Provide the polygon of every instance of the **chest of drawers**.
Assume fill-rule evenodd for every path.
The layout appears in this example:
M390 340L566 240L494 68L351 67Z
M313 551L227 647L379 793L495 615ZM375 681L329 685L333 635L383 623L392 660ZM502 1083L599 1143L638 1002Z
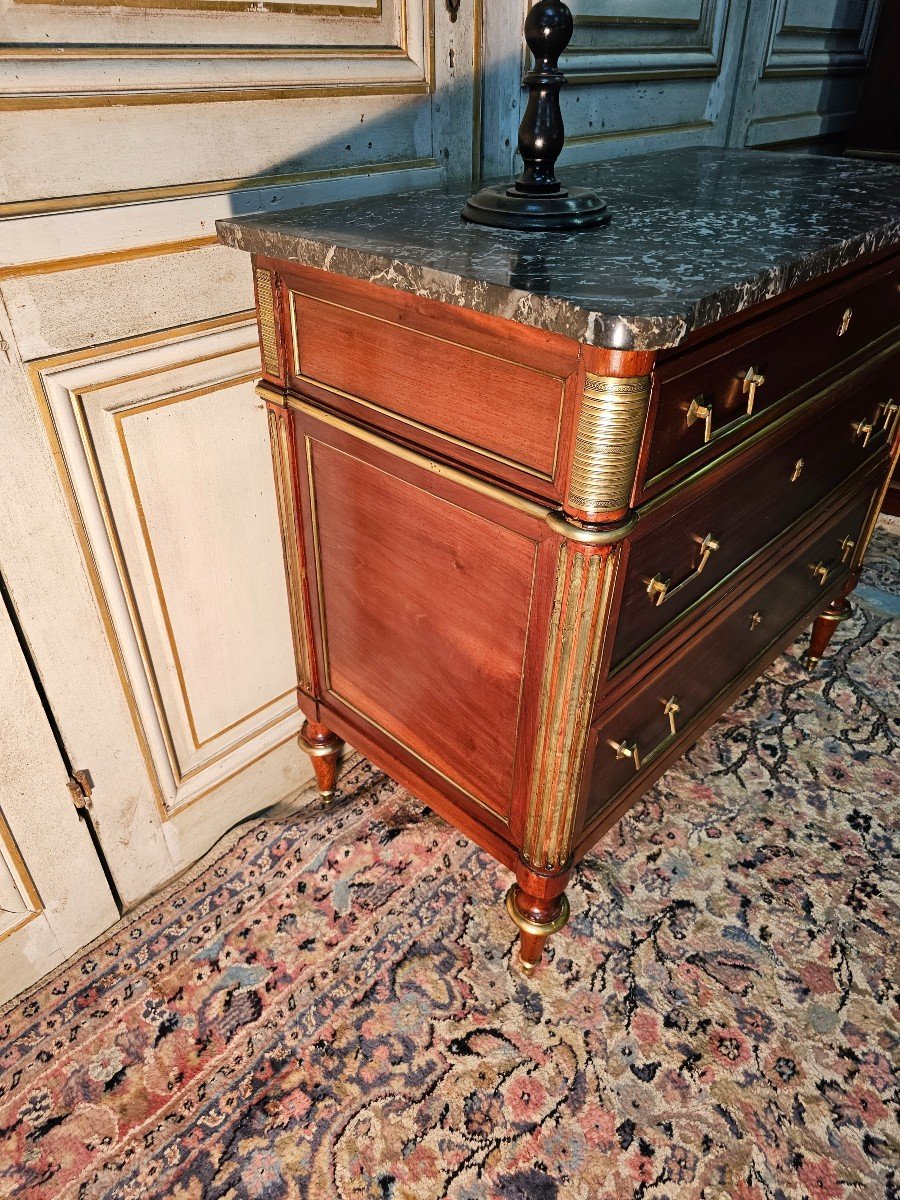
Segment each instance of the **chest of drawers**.
M340 739L347 740L515 872L506 905L520 932L520 959L530 969L568 914L565 885L575 863L786 645L812 621L810 662L817 663L846 605L900 442L900 263L895 181L859 164L796 163L780 156L678 153L621 165L620 193L603 181L615 217L607 229L571 235L502 234L455 225L458 203L439 193L223 223L220 237L253 253L264 375L259 390L268 407L304 732L323 792L331 792ZM707 210L708 236L668 252L675 283L628 292L627 246L640 250L635 212L665 165ZM729 190L752 183L766 217L748 242L727 243ZM787 171L791 204L820 224L795 236L788 260L771 190ZM856 198L832 230L823 214L840 202L841 185ZM689 260L696 275L686 297L678 293L678 263Z

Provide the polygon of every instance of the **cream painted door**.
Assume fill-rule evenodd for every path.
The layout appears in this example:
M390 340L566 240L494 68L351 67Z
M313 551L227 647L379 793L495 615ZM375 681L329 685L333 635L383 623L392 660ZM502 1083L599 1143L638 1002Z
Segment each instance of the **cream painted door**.
M0 850L0 1004L30 985L116 921L117 910L88 831L77 812L67 785L68 776L5 604L0 597Z
M0 563L71 762L91 772L93 820L109 870L126 905L132 903L194 860L236 821L304 789L311 769L295 738L299 727L288 607L265 414L253 388L260 369L248 257L215 244L213 220L222 215L430 185L469 175L478 132L479 1L463 0L454 14L444 0L268 0L124 0L83 4L0 0L0 313L0 427L11 448L0 476Z

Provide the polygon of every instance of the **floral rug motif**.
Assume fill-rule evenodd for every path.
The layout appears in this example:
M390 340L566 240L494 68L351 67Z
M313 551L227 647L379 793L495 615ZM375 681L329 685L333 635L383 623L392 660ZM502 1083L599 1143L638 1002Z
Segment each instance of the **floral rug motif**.
M0 1195L25 1200L437 1200L889 1200L900 1188L897 994L900 621L899 531L888 522L877 531L855 609L812 678L800 664L805 637L773 666L582 863L570 888L572 918L531 980L512 963L514 937L502 901L509 874L364 761L352 759L330 807L312 801L298 815L258 819L237 829L184 877L0 1014Z

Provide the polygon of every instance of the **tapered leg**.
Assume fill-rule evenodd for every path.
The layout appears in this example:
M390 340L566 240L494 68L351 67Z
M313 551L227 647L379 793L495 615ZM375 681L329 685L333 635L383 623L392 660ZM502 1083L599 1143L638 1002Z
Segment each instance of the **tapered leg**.
M509 915L520 931L519 944L519 954L522 968L530 974L540 962L544 946L548 937L562 928L569 918L569 903L564 893L550 900L542 900L525 892L518 884L513 884L506 895L506 905Z
M856 569L850 576L842 592L816 619L813 625L806 660L807 670L814 669L823 655L839 623L847 619L853 612L847 597L857 582L860 570Z
M325 726L316 722L305 720L299 735L300 746L311 758L320 794L324 799L330 799L334 793L338 756L343 744L342 740Z

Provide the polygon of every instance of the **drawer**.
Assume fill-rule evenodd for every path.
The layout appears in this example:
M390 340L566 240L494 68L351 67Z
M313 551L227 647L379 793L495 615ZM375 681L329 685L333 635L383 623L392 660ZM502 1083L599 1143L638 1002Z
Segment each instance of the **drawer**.
M547 498L560 499L570 417L578 396L579 344L561 336L460 308L448 322L447 305L365 282L312 274L283 277L289 341L287 374L290 389L326 407L342 411L353 420Z
M640 521L629 546L610 668L614 672L743 567L853 473L883 449L897 420L893 371L885 369L869 377L865 385L831 403L818 404L759 444L753 455L714 484L712 474L685 489L684 497L661 505Z
M900 328L900 273L896 268L853 291L843 291L810 308L808 301L759 321L760 333L753 334L754 325L659 363L656 373L657 402L644 481L639 498L655 493L684 472L696 468L767 424L787 397L808 395L852 357L866 346Z
M821 596L822 600L848 572L853 548L861 533L873 496L874 484L843 507L842 511L819 527L777 572L668 660L595 722L592 730L596 745L585 823L589 823L634 781L635 775L649 775L654 762L725 690Z

